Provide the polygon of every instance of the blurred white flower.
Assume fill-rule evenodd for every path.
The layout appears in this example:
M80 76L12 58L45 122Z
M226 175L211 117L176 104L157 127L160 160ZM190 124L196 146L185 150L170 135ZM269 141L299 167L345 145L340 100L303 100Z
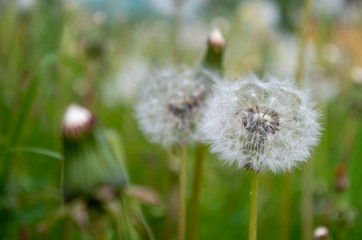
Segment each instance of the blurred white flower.
M174 15L175 11L175 2L178 0L150 0L151 3L154 9L165 15ZM206 0L182 0L181 12L184 17L193 17L198 11L202 5L205 1Z
M94 12L92 16L93 21L95 25L102 25L104 23L108 20L108 14L106 12L99 10L95 12Z
M276 4L270 1L247 1L242 3L240 13L241 21L249 27L259 31L269 31L275 28L278 23L279 23L280 19L280 15L278 7Z
M149 80L143 88L140 94L140 99L136 109L136 113L140 128L150 139L153 142L160 143L166 147L174 145L182 145L194 142L199 139L195 130L201 115L200 111L202 103L210 89L202 81L194 78L193 72L187 69L171 69L160 73L154 78Z
M310 89L313 94L319 99L325 102L328 102L336 97L339 92L338 80L332 74L328 74L326 70L318 65L317 50L315 44L311 41L309 41L306 50L306 55L303 84L303 87ZM295 36L278 34L275 43L275 61L271 61L269 64L268 69L272 70L280 75L289 76L294 76L297 67L298 51L298 42ZM324 57L331 63L336 63L340 58L340 51L334 44L326 44L322 49Z
M274 43L275 49L275 54L274 61L270 61L270 65L269 69L273 69L277 74L289 76L293 76L295 72L298 55L298 47L299 49L297 37L293 35L281 34L277 34L275 44Z
M336 16L342 12L345 6L346 1L344 0L318 0L313 2L314 4L313 9L315 13L317 16L322 14L327 15L336 15Z
M303 87L311 89L311 92L319 99L324 102L329 102L337 97L340 92L339 82L337 78L333 75L327 73L329 72L325 70L325 69L319 66L314 66L306 73L305 80L304 82L303 80Z
M31 11L35 4L36 4L36 0L19 0L18 3L18 10L21 12L27 12Z
M356 83L357 84L362 85L362 67L356 66L354 67L353 67L350 74L351 76L352 81Z
M147 61L139 57L132 57L126 61L115 76L114 81L109 81L104 85L102 93L104 100L107 105L111 106L118 103L130 104L135 101L138 92L140 87L144 82L147 77L150 73L150 69L149 65Z
M261 80L255 75L251 74L236 81L220 81L215 85L213 96L207 100L203 119L200 127L200 131L206 141L211 144L211 152L219 153L221 158L230 165L234 163L240 168L244 167L257 172L267 170L274 172L289 171L299 163L305 161L310 155L311 148L317 144L320 133L320 125L317 121L319 117L318 112L314 110L315 104L311 99L308 91L298 90L292 81L280 81L269 76Z

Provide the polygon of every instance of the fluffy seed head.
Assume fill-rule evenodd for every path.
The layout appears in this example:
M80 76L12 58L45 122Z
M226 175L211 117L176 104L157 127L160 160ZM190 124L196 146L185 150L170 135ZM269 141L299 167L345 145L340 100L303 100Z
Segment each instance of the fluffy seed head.
M68 138L76 138L81 136L92 128L95 123L95 118L91 112L87 109L83 107L73 103L73 104L69 105L65 113L63 118L62 131L63 135Z
M200 127L200 131L205 140L210 143L212 152L219 153L222 159L231 164L236 163L239 168L243 167L258 172L264 170L271 170L272 172L289 171L300 162L304 161L309 157L311 148L317 144L320 133L320 126L318 122L319 115L314 109L315 104L311 100L308 92L297 89L292 81L282 81L268 76L261 80L256 76L251 74L235 81L219 81L215 86L212 96L207 100L203 118Z
M189 70L185 69L171 70L160 72L156 77L148 82L141 91L139 103L136 107L136 113L140 128L150 139L153 142L160 143L165 146L171 146L176 144L181 145L194 142L198 140L197 134L195 130L197 124L200 118L200 114L201 106L209 91L209 89L202 80L195 79L193 73Z

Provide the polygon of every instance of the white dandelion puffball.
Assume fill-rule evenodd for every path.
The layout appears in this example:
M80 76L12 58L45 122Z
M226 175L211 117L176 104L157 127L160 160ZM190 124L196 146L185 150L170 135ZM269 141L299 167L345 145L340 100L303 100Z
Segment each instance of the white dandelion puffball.
M136 114L140 128L144 133L152 142L159 143L166 147L174 145L184 145L199 140L196 128L197 124L201 117L201 106L207 95L210 89L201 79L195 79L193 72L187 69L174 69L161 72L157 76L146 83L141 92L139 102L136 108Z
M315 104L311 99L308 91L297 89L292 81L281 81L269 76L260 80L257 76L250 74L236 81L218 81L213 90L213 95L207 100L203 118L199 128L204 140L211 144L211 152L216 153L229 164L236 163L239 168L245 167L246 169L258 172L265 170L269 170L275 173L289 171L299 163L305 161L310 155L311 148L318 143L320 133L319 114L314 110Z

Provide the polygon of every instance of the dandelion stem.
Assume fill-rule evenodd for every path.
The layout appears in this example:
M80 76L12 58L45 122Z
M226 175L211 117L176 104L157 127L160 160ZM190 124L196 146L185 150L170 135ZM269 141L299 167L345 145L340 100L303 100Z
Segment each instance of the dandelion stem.
M178 240L184 240L185 238L186 215L186 181L187 161L187 154L186 147L183 147L180 152L180 159L179 182L179 204L178 225Z
M198 213L199 201L200 192L201 180L203 161L204 151L204 147L203 145L199 145L197 151L197 156L196 158L194 171L195 171L193 182L193 186L191 198L190 212L189 223L190 232L189 233L189 239L192 240L196 240L197 238Z
M290 215L291 205L291 188L292 174L289 172L287 172L284 179L285 181L284 189L284 193L283 206L282 204L283 211L281 211L281 235L280 239L282 240L286 240L290 239L290 226L291 218L290 220L291 213Z
M303 185L302 190L302 238L303 240L307 240L312 239L313 233L313 169L313 163L312 159L306 163L304 167L302 182Z
M250 197L249 216L249 240L256 240L257 238L257 206L258 194L259 174L253 171L252 176L251 186L250 193Z

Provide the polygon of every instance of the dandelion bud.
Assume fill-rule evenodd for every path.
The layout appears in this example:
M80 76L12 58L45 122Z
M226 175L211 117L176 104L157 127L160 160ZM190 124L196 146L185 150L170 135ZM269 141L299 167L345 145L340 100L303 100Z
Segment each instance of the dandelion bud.
M217 81L211 98L207 100L202 122L200 126L200 131L206 141L211 144L211 151L220 154L221 158L230 164L236 163L238 167L258 172L266 169L274 172L289 171L299 163L305 161L310 155L311 148L317 144L320 133L320 127L318 121L319 114L313 109L315 105L311 100L308 92L296 88L291 81L280 81L271 77L261 80L256 76L251 74L236 81Z
M327 227L323 226L321 226L317 227L314 231L314 239L316 240L320 240L327 239L329 236L329 231Z
M87 109L75 104L71 104L67 109L64 115L63 121L62 132L63 136L70 139L73 138L78 138L82 136L88 132L94 127L95 123L95 118L91 112Z
M111 150L106 140L102 130L97 126L93 114L87 109L75 104L71 104L66 111L64 115L62 129L63 151L65 161L64 166L64 196L67 201L80 197L89 200L95 200L114 199L122 190L126 183L126 178L124 170L116 157Z
M208 38L208 45L211 47L215 48L215 50L219 50L219 51L225 48L226 44L226 41L223 36L219 29L215 28L216 29L213 29Z
M210 34L208 38L208 44L207 51L202 63L201 68L204 70L210 71L215 74L221 76L222 70L222 62L224 50L226 46L226 42L222 34L219 29L214 29Z

